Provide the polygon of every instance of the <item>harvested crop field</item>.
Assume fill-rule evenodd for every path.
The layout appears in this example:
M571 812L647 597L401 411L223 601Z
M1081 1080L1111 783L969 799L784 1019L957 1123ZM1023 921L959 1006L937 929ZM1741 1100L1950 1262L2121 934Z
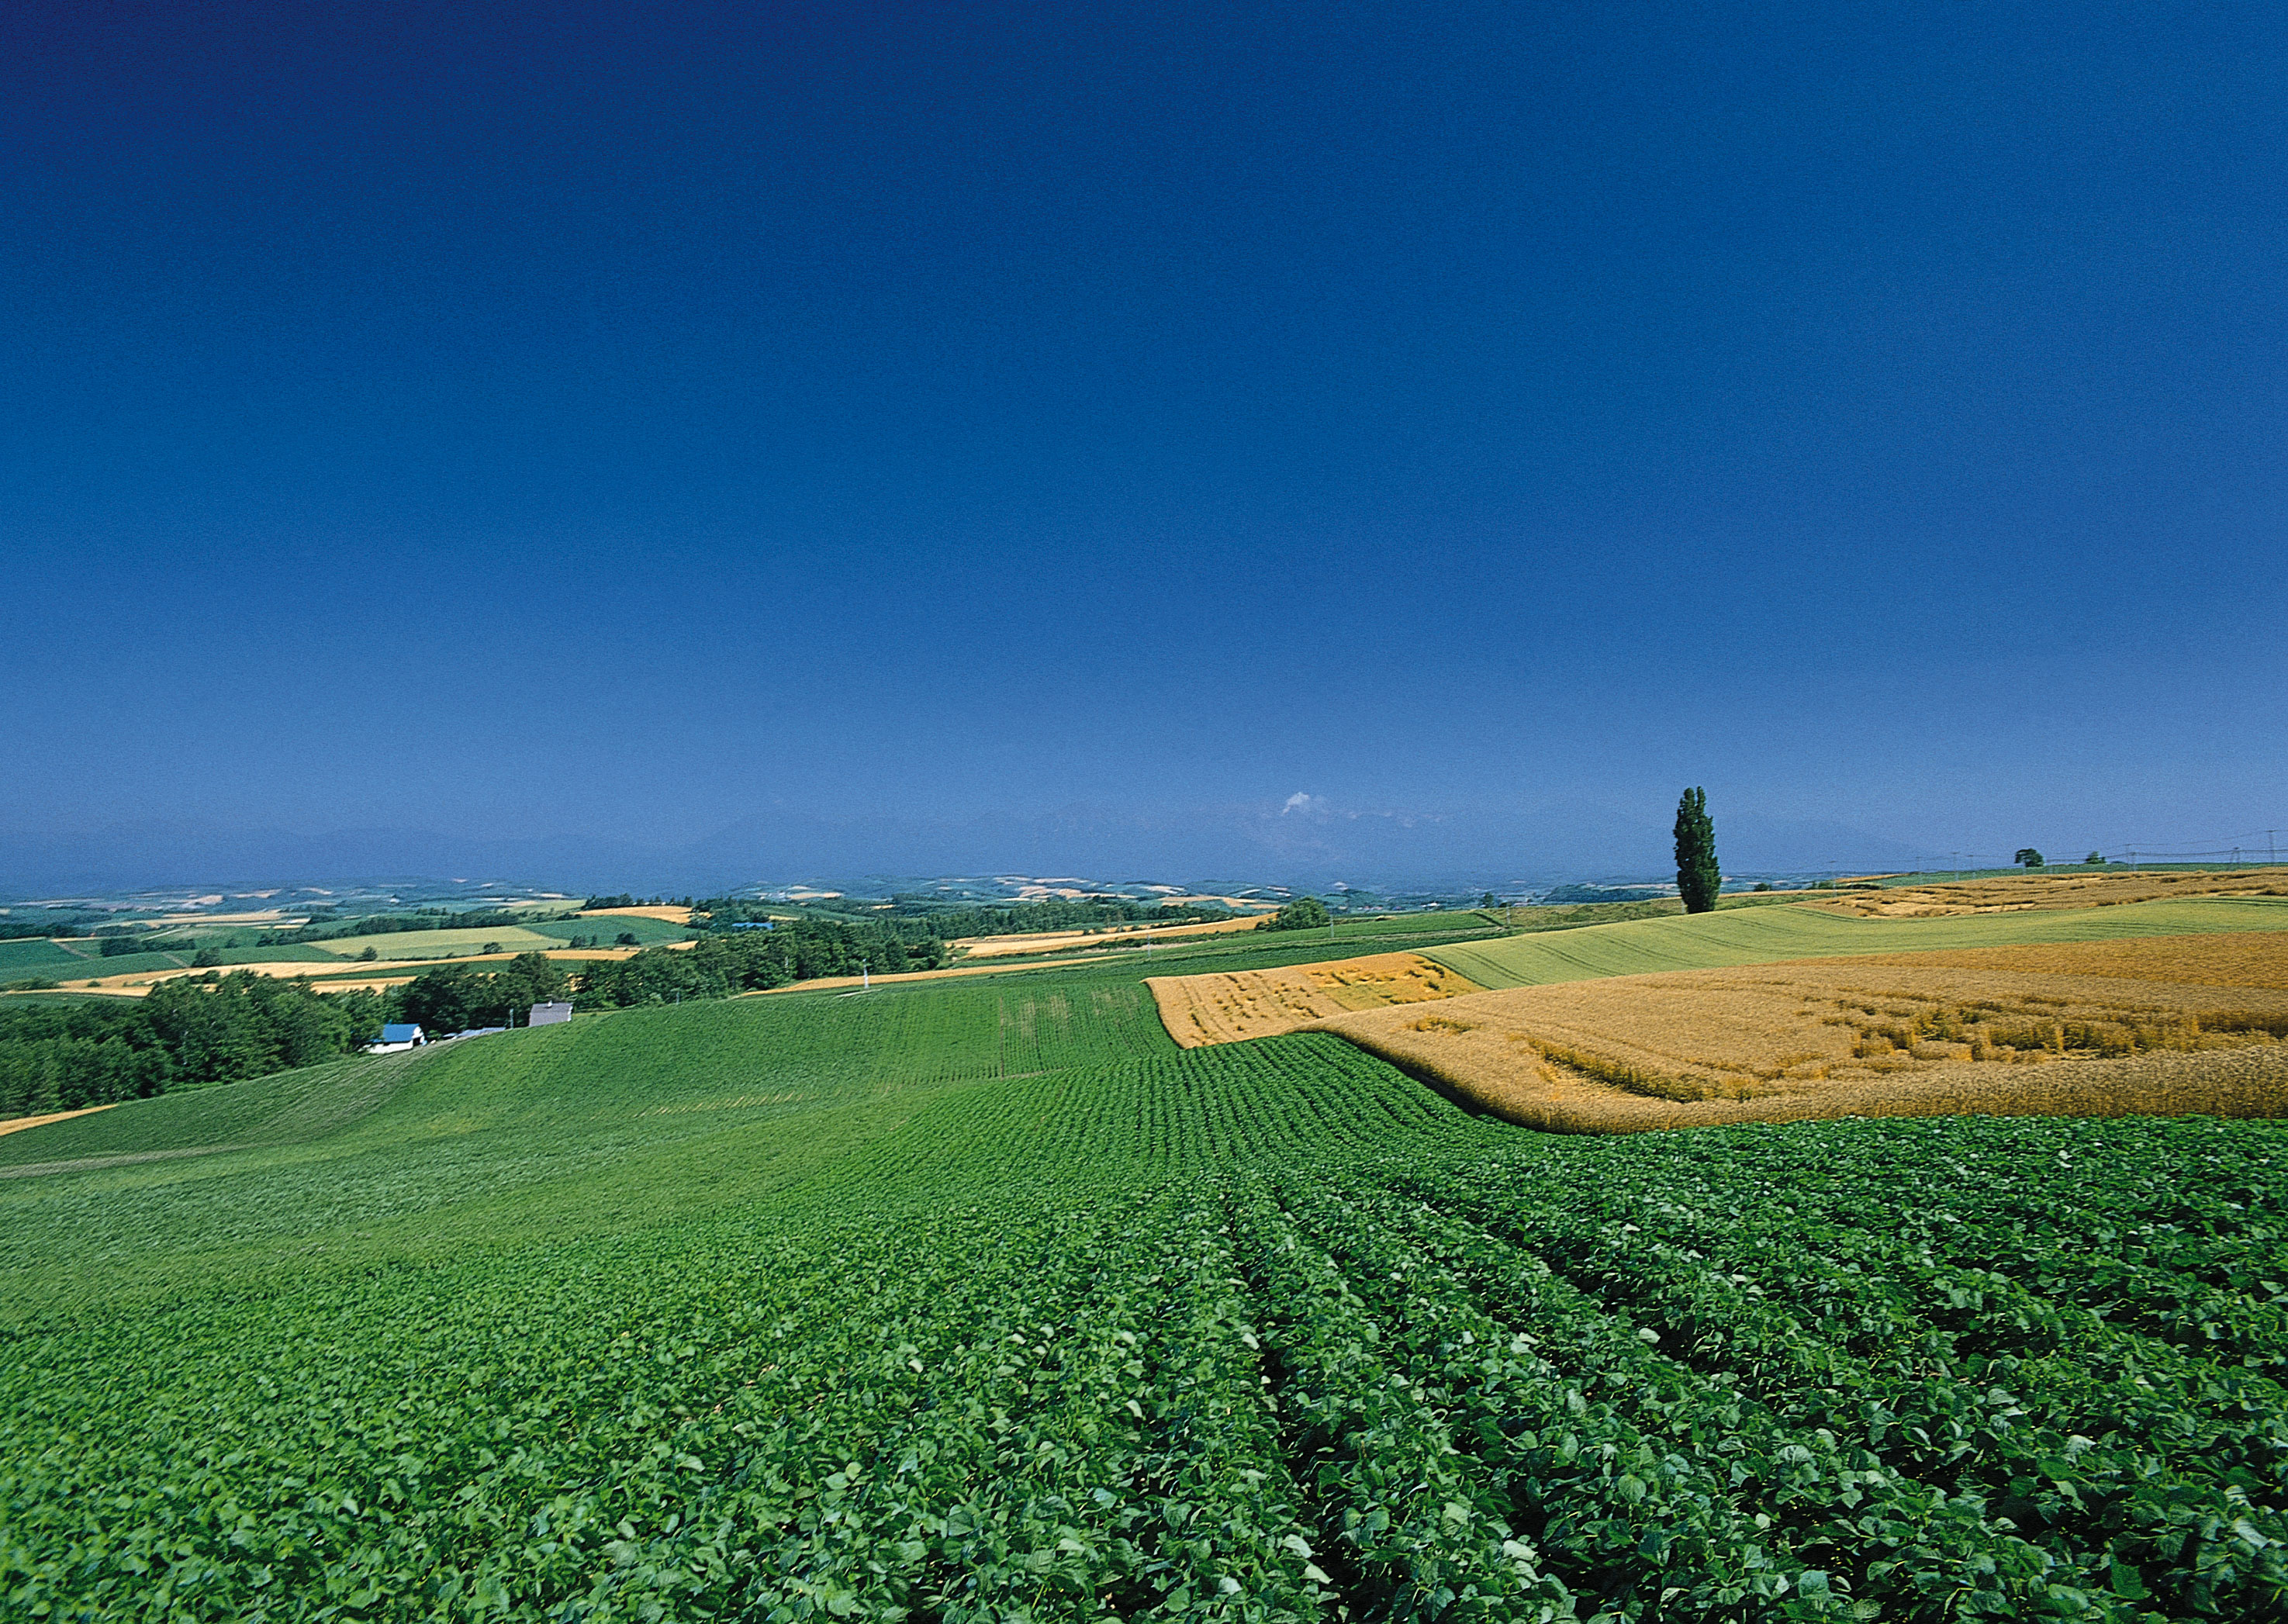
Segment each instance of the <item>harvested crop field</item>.
M1508 1120L1547 1129L1601 1132L1848 1115L1997 1114L2288 1115L2288 992L1929 965L1801 963L1629 977L1468 994L1430 1011L1385 1010L1333 1018L1319 1026Z
M1147 978L1165 1028L1180 1047L1189 1048L1283 1034L1347 1013L1448 999L1479 991L1478 985L1446 966L1415 954L1392 953L1319 963L1225 973Z
M957 939L949 945L977 958L1042 954L1084 947L1133 947L1147 939L1156 943L1256 930L1260 920L1252 916L1174 925L1127 923L1078 930Z
M2169 873L2090 873L2049 875L2036 872L2002 877L1852 892L1809 905L1823 910L1871 918L1940 917L2001 911L2083 908L2202 896L2288 896L2288 867Z
M1865 956L1819 962L1876 965L1917 965L2110 978L2220 986L2242 986L2288 991L2288 933L2267 931L2014 946Z

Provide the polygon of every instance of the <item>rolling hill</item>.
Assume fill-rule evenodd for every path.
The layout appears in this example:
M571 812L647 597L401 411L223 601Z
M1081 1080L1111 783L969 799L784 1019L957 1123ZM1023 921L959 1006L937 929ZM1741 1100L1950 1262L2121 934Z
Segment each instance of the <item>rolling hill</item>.
M2285 1129L2272 1122L1941 1120L1746 1127L1609 1140L1539 1135L1467 1113L1327 1034L1179 1051L1131 962L641 1010L148 1100L0 1138L0 1580L14 1617L230 1619L1628 1619L2262 1616L2288 1580ZM1294 962L1323 943L1186 948L1196 965Z
M1798 905L1656 918L1422 949L1422 953L1488 989L1519 987L1610 976L1727 967L1810 958L2217 932L2288 929L2288 899L2218 898L2051 912L2014 912L1931 918L1855 918Z

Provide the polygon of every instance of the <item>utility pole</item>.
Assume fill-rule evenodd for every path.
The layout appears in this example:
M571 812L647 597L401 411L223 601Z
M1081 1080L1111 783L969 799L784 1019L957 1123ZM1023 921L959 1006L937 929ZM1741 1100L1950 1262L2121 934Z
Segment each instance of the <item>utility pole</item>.
M862 960L862 991L870 991L870 968L867 961Z

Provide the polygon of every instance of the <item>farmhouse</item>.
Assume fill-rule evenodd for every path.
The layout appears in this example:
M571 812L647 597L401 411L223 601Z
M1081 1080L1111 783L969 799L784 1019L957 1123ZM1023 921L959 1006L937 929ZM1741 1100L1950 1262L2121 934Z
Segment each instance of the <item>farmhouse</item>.
M425 1044L428 1041L421 1026L417 1024L387 1024L383 1026L378 1039L367 1044L364 1051L369 1054L381 1054L399 1052Z

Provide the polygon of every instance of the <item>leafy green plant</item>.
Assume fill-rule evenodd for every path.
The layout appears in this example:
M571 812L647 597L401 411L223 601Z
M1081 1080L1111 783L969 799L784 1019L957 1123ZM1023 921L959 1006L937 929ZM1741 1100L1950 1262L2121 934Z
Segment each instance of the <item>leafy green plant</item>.
M2265 1121L1975 1120L1841 1121L1595 1139L1538 1136L1473 1115L1324 1033L1182 1052L1161 1031L1136 966L618 1010L561 1026L175 1093L1 1139L0 1615L29 1619L997 1620L1850 1620L2270 1618L2288 1584L2288 1130Z

